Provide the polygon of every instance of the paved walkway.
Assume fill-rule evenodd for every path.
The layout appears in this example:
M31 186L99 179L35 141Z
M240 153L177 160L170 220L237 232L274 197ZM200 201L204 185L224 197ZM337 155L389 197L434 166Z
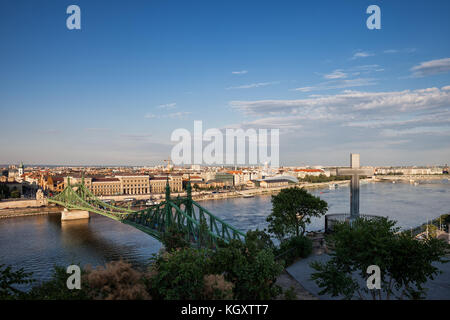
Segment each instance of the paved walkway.
M285 291L293 289L296 296L295 300L320 300L315 296L314 296L309 292L302 287L301 284L285 271L283 271L278 277L276 283L278 285L282 288L283 292L275 299L280 300L286 300Z
M326 254L320 255L313 255L307 258L298 261L285 270L295 279L309 292L320 299L327 300L339 300L343 297L332 297L328 294L320 296L317 292L322 291L310 277L315 270L309 266L310 262L315 261L325 262L329 260L330 256ZM426 296L428 300L450 300L450 262L445 264L437 264L438 267L443 273L439 275L432 280L430 280L424 285L428 290ZM360 285L365 284L365 280L359 279Z

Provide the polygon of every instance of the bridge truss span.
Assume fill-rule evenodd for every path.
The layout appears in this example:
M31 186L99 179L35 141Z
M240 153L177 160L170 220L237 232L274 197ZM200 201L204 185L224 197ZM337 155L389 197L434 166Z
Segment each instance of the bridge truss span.
M104 202L97 198L85 185L83 179L80 184L70 185L70 181L64 190L60 193L48 199L49 203L53 203L64 207L70 210L84 210L102 215L132 226L144 232L161 241L163 236L167 232L172 232L180 233L190 244L202 247L215 247L220 240L228 243L233 239L244 240L245 234L214 215L206 209L196 202L192 200L190 183L188 183L187 192L187 197L179 198L171 198L169 184L166 185L166 197L165 201L142 210L136 211L126 208L115 206Z

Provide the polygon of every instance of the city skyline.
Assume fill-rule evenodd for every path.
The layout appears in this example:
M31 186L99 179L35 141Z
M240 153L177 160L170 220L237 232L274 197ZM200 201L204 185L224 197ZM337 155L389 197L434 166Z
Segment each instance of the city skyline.
M0 67L3 75L0 79L0 106L2 122L0 129L0 163L39 163L51 165L75 165L147 166L163 164L175 143L170 141L170 134L179 127L193 131L194 120L202 120L206 128L280 129L280 166L323 165L347 165L349 152L361 153L364 158L362 165L384 166L395 165L446 165L450 157L450 47L449 41L438 41L443 30L450 30L447 14L450 3L442 1L404 1L378 3L381 9L381 30L368 30L366 8L373 3L368 1L353 3L325 1L315 3L283 2L275 7L271 2L246 3L231 1L222 3L201 1L193 3L155 1L127 6L121 1L112 3L80 1L76 3L81 9L81 30L67 30L66 23L68 2L45 1L38 3L24 1L3 3L0 7Z

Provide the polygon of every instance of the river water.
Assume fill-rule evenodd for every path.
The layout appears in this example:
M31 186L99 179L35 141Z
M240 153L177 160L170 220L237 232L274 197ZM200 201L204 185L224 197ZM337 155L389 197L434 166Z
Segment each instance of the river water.
M125 259L136 265L146 265L153 254L157 252L161 246L157 240L132 227L93 213L89 220L82 220L61 222L58 212L48 215L0 219L0 264L13 265L14 268L24 267L26 271L32 271L34 279L45 280L50 277L54 265L67 266L71 264L92 265L101 265L112 260ZM450 211L450 184L448 180L423 181L417 186L407 183L367 183L361 185L360 196L360 213L387 216L398 221L399 226L406 229L416 226ZM267 226L266 219L271 210L271 196L259 196L252 198L239 198L204 201L199 203L217 216L244 232L250 229L263 229ZM329 204L329 213L349 213L349 187L344 185L332 190L324 189L310 191L315 195L319 196ZM324 228L324 218L313 220L307 230L319 230Z

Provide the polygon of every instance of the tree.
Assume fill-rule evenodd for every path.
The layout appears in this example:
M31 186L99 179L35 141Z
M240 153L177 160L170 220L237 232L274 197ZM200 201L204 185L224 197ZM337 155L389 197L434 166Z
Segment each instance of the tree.
M201 299L204 291L204 276L208 268L208 251L203 249L185 248L169 253L165 253L157 257L152 265L151 274L147 286L153 299L176 300Z
M168 230L162 234L161 241L164 245L167 251L170 252L180 248L185 248L190 246L190 244L186 239L186 234L183 230L179 229L174 225L170 225L172 226L169 226Z
M210 274L224 274L226 280L232 282L234 286L233 290L235 298L241 300L262 300L272 299L281 293L280 287L275 284L277 278L283 269L283 266L275 260L271 245L262 231L247 231L245 243L236 239L231 240L229 244L220 247L212 253L210 264Z
M35 281L31 277L32 273L26 273L23 268L16 271L12 271L12 267L0 264L0 300L8 300L23 299L26 295L26 293L16 288L19 285L24 285L33 283Z
M72 290L67 288L67 283L68 275L65 267L59 266L54 266L54 270L50 279L34 286L32 288L27 294L26 298L32 300L84 300L89 299L88 292L88 287L82 282L81 289L76 289ZM81 275L83 278L85 271L81 268Z
M10 197L10 191L8 187L5 183L0 183L0 199L6 199Z
M13 189L10 194L10 197L13 198L20 198L20 191L16 188L18 187L13 187Z
M399 228L395 227L396 222L382 217L373 220L361 218L354 221L351 226L345 222L336 224L333 233L327 237L327 243L334 250L331 254L331 259L326 263L312 262L311 267L317 271L311 276L322 290L319 294L329 293L333 296L342 296L346 299L357 297L363 299L370 295L372 299L409 298L416 299L425 297L426 290L423 286L427 280L431 279L441 271L431 264L435 262L446 262L443 258L448 245L439 239L426 239L422 241L416 240L407 233L399 233ZM380 290L368 290L365 281L361 286L361 280L367 277L367 268L372 265L377 265L380 269Z
M309 193L303 188L294 187L294 188L285 189L281 190L279 194L272 196L272 212L267 218L267 222L269 222L268 231L276 236L281 242L287 238L285 237L303 235L306 229L306 225L310 223L312 217L319 217L325 214L328 209L328 203Z

